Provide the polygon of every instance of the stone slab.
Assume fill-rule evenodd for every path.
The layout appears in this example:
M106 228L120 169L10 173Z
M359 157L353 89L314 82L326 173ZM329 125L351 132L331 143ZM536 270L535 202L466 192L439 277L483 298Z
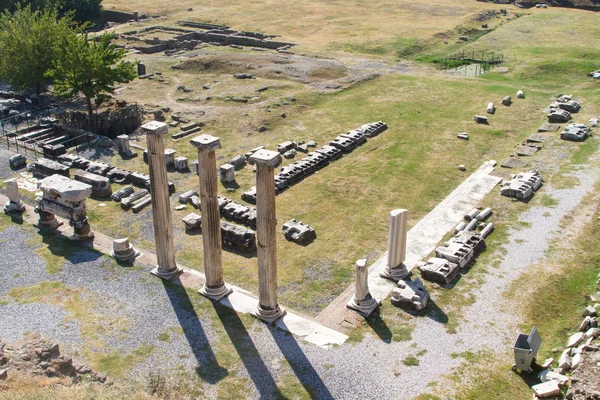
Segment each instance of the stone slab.
M542 143L546 141L547 137L547 136L542 134L536 133L537 134L533 134L526 139L528 141L526 142L535 143Z
M560 124L544 123L538 128L538 132L555 132L559 130L560 126Z
M525 145L521 145L517 150L517 155L520 156L533 156L538 150L538 148L536 147Z
M509 157L502 162L501 167L506 168L519 168L523 166L523 161L515 157Z

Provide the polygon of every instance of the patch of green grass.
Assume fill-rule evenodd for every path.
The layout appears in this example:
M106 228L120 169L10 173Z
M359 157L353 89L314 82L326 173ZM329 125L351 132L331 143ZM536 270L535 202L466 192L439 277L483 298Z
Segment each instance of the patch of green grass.
M73 321L77 322L79 329L88 349L101 348L103 344L99 335L121 332L130 325L125 318L105 314L102 308L103 301L98 295L88 290L65 285L57 281L44 281L37 285L11 288L6 295L17 303L25 304L36 303L47 303L64 309L67 313L64 323L68 323Z
M162 332L160 335L159 333L158 340L161 341L170 343L171 341L171 339L168 333L166 332Z
M590 137L578 147L578 148L573 154L571 158L571 163L577 165L583 164L587 163L589 159L592 155L596 153L599 147L599 142L594 137Z
M545 207L554 207L559 204L558 200L552 197L547 194L543 194L539 199L541 205Z
M407 366L418 366L420 363L419 359L416 357L412 355L409 355L402 360L402 363Z
M122 376L124 372L136 364L144 360L151 355L154 350L154 345L144 345L139 347L131 352L124 355L119 351L106 354L100 353L95 353L91 355L92 363L94 369L101 371L114 378Z
M412 333L414 329L414 324L410 321L411 317L404 313L399 309L385 302L380 307L378 312L371 314L362 325L349 332L347 343L356 343L361 342L367 333L378 336L383 341L387 343L394 342L408 341L412 339Z
M277 382L277 391L274 395L275 399L280 400L288 399L301 400L317 399L317 392L313 387L307 384L302 384L294 374L286 374L279 378Z

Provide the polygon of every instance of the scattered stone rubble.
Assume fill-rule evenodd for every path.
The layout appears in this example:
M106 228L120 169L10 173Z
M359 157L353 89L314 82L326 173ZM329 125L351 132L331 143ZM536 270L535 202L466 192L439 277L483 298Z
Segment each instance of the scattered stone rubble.
M568 387L565 398L571 400L584 400L600 398L597 386L597 378L600 371L600 347L596 342L600 334L597 317L600 304L596 303L586 307L582 314L582 320L576 332L569 337L566 347L557 361L552 358L545 361L542 366L543 370L536 375L542 383L531 386L534 393L534 400L546 398L562 398L561 394L563 387ZM594 295L589 298L594 302L598 300ZM572 373L570 377L565 374ZM554 369L549 369L554 365Z
M87 366L73 361L73 359L60 354L60 350L59 345L37 335L32 335L12 345L0 341L0 380L9 377L12 369L36 376L44 376L52 378L70 377L75 384L83 380L95 382L105 383L107 379L105 375L94 371Z
M256 248L256 235L253 230L237 225L223 221L221 221L221 238L223 246L243 252L250 252ZM201 228L202 219L201 216L195 213L190 213L182 219L187 232L193 231Z

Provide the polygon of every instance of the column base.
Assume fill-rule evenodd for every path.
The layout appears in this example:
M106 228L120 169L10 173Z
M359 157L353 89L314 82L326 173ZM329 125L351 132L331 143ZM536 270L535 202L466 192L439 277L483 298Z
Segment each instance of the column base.
M114 249L111 255L118 261L133 263L133 262L141 253L132 246L130 246L126 251L120 252L115 252Z
M208 298L213 301L218 301L232 293L233 289L226 284L220 287L216 288L210 288L205 285L197 292L200 294Z
M90 232L80 234L74 232L73 235L70 236L69 239L75 241L84 241L93 240L94 236L94 232L92 231L88 231Z
M9 215L14 214L19 214L24 212L25 210L25 206L22 201L17 202L9 201L10 202L6 203L3 210L5 214Z
M158 266L152 270L151 274L165 280L171 280L175 278L183 273L183 269L178 267L176 267L170 270L165 271L164 269L159 266Z
M380 274L381 277L392 280L397 282L407 277L410 273L403 262L400 266L394 268L390 268L387 264L384 269Z
M253 311L252 310L251 315L260 320L269 324L273 324L277 320L282 317L286 314L286 310L278 305L274 309L270 308L263 308L259 303L258 307Z
M369 295L366 299L358 300L354 295L351 301L347 303L346 307L353 310L357 312L364 317L368 317L381 303L380 301L374 298Z
M64 223L59 221L55 218L48 220L39 220L37 224L33 226L35 226L40 230L48 231L55 230L59 227L63 225Z

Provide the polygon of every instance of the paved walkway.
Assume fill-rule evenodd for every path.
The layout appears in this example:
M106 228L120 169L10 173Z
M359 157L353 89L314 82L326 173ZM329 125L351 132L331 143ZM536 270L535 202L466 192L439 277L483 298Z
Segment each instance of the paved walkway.
M496 161L492 160L486 162L410 230L407 236L407 251L405 263L408 270L412 270L416 263L431 253L442 239L449 232L463 219L465 214L478 205L481 200L500 182L501 178L488 175L495 170ZM355 286L351 285L326 308L317 316L317 320L325 325L342 332L346 332L356 326L363 318L345 307L353 295ZM371 294L380 301L388 297L396 285L392 282L379 276L386 265L387 251L369 268L369 285Z

